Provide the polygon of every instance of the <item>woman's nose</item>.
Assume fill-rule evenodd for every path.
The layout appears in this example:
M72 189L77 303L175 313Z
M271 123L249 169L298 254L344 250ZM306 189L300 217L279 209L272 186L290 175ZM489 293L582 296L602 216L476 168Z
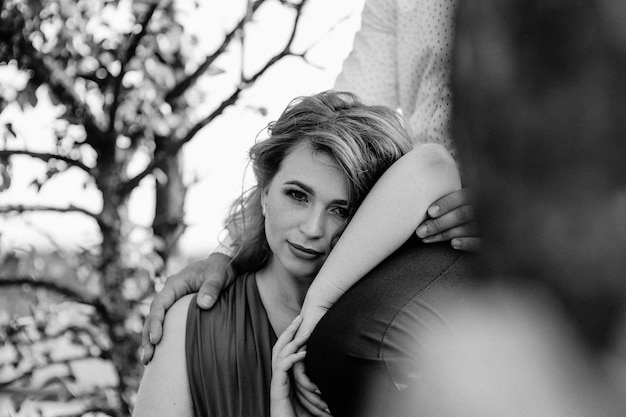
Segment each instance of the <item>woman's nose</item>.
M322 210L310 210L303 219L300 225L300 229L303 234L310 238L318 238L323 236L324 230L324 226L325 216Z

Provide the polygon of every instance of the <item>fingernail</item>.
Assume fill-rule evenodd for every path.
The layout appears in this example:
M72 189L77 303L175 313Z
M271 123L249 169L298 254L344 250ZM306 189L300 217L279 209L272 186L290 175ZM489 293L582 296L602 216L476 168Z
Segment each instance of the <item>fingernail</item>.
M431 217L436 216L439 212L440 208L438 205L434 205L428 208L428 213Z
M204 294L198 297L198 305L203 308L209 308L213 305L214 301L213 297L207 294Z
M294 319L293 322L295 322L301 319L301 315L297 315Z
M461 245L459 240L453 239L451 242L451 246L455 249L460 249Z
M150 343L154 345L155 343L155 339L154 341L153 336L151 332L149 334L149 339Z
M419 226L416 232L418 236L422 238L426 236L428 232L428 228L426 225L422 225L420 226Z
M145 365L145 351L143 347L141 349L140 357L141 363Z

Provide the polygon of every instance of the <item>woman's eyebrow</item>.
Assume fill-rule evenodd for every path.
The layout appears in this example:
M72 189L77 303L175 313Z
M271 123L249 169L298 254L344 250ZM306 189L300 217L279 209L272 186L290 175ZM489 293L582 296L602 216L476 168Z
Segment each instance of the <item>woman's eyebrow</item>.
M295 185L301 188L308 193L312 195L316 195L313 189L307 185L297 180L289 180L291 181L287 181L283 184L288 185ZM348 205L348 201L343 199L337 199L332 201L332 204L344 205L346 206Z
M284 185L295 185L303 189L310 194L315 194L313 189L305 184L297 180L292 180L288 181L285 181Z

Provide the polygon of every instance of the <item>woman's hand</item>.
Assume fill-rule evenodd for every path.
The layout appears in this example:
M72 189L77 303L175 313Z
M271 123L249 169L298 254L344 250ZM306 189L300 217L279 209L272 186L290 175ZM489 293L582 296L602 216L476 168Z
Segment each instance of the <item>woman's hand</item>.
M141 361L145 366L153 358L154 348L161 340L165 313L176 301L185 295L198 291L197 303L200 308L207 309L211 308L222 290L231 282L235 275L230 264L230 257L220 253L213 253L206 259L192 263L178 273L173 275L166 280L164 288L160 291L152 302L150 308L150 312L145 321L142 334L142 348Z
M308 377L305 372L305 368L303 362L301 361L294 364L293 368L293 372L296 391L296 395L300 404L309 413L314 416L318 416L327 417L331 416L330 412L327 405L323 400L320 392L318 388Z
M306 352L301 350L304 346L308 339L308 333L299 337L295 337L302 320L301 316L297 316L278 339L272 351L272 378L270 388L270 398L271 404L270 409L272 417L296 417L296 403L292 400L291 389L291 384L289 372L293 367L304 359ZM326 414L313 414L316 415L328 415Z
M471 199L471 190L467 188L453 192L441 198L435 202L429 207L428 212L429 219L425 220L417 229L416 234L423 242L428 243L438 242L451 240L452 247L458 250L477 252L480 248L480 239L479 229Z
M293 373L295 385L296 396L300 404L307 411L314 416L330 416L330 412L327 405L322 399L318 388L308 377L305 372L304 364L301 360L293 364ZM306 337L307 339L319 321L324 315L330 306L312 306L305 300L301 313L300 323L294 338L297 339Z

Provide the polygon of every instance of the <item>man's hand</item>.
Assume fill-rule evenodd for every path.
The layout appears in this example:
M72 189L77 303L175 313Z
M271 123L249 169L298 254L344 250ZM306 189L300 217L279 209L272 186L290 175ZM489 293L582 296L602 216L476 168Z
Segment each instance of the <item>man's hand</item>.
M164 287L157 295L150 305L150 312L143 327L142 338L142 348L141 361L145 366L153 358L154 348L161 340L163 323L166 311L173 305L175 301L187 294L198 291L197 303L200 308L207 309L212 307L223 288L227 286L234 278L234 272L230 264L230 257L220 253L213 253L206 259L192 263L178 273L173 275L167 279Z
M480 249L479 227L475 217L474 209L471 200L471 191L465 188L449 194L441 198L432 204L428 210L429 219L425 220L417 229L416 234L423 242L428 243L446 241L451 240L452 247L459 250L475 252Z

